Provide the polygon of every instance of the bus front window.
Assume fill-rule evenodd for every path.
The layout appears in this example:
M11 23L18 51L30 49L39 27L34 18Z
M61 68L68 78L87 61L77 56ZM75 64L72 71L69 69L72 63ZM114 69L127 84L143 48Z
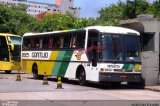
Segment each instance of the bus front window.
M139 59L140 55L139 57L140 53L140 40L138 36L124 36L124 51L125 61L127 61L140 62L140 57Z
M12 55L12 59L18 61L20 61L20 57L21 45L21 37L11 36L9 36L8 39L9 43L14 45L14 50L11 50Z
M10 44L19 45L21 45L21 38L19 37L13 36L9 36L8 39Z
M110 34L103 34L102 37L102 45L103 47L100 58L101 58L102 61L118 61L135 62L140 62L139 55L140 48L139 47L140 43L139 38L138 36L126 35Z
M117 61L122 61L123 59L123 47L122 42L123 38L122 40L123 37L118 35L114 35L104 34L102 37L102 44L103 48L102 53L102 60L106 61L107 60L112 61L116 60Z

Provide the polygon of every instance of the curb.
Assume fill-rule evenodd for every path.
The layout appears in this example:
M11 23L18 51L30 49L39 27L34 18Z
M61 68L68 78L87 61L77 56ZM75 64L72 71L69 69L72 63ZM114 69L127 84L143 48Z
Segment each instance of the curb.
M145 86L144 89L146 90L159 91L160 91L160 86Z

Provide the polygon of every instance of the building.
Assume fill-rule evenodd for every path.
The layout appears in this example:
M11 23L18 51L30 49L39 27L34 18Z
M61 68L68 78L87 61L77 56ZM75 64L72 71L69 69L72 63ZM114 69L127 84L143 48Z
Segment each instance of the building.
M26 0L0 0L0 3L8 5L12 5L16 6L25 5L27 7L26 10L27 13L35 17L37 17L37 15L42 14L47 12L54 13L59 13L64 14L68 12L72 14L75 17L79 17L80 15L80 8L74 7L73 4L74 0L55 0L55 3L51 4L44 3L34 2Z

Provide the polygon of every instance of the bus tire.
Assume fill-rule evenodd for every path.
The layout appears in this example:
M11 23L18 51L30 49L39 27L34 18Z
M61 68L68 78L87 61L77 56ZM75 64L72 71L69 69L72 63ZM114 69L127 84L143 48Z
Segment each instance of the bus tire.
M37 65L33 65L32 70L32 72L34 79L38 79L38 69Z
M38 75L38 68L36 64L34 64L32 68L32 72L34 79L43 79L43 75Z
M7 70L9 71L5 71L6 74L11 74L11 70Z
M85 70L82 68L80 68L78 76L79 82L79 83L81 86L85 86L87 82L86 81L86 77Z

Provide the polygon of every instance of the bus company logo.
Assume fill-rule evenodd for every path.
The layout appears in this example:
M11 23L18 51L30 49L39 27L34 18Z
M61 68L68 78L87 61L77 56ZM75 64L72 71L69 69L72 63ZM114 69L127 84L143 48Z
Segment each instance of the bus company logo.
M78 53L76 54L78 55L75 55L77 59L77 60L81 60L81 55L84 54L80 52Z
M22 57L29 57L29 53L22 53Z
M32 52L32 58L48 58L48 52Z
M120 68L120 65L107 65L107 68L116 68L116 69Z

